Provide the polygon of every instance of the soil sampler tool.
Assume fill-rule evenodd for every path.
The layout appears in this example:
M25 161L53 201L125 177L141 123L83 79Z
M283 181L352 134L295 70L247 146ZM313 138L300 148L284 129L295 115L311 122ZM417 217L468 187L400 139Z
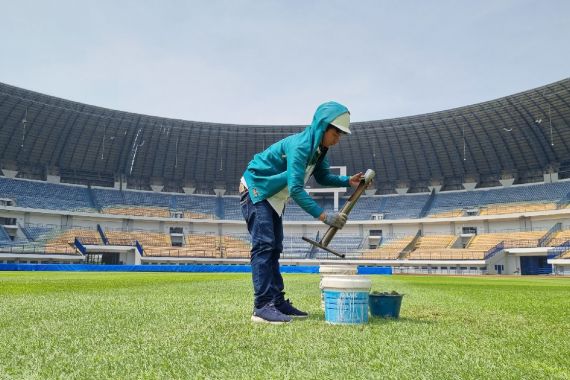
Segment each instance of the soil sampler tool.
M366 189L376 174L373 169L368 169L357 188L344 205L339 212L344 213L348 216L351 211L362 194ZM337 252L328 247L329 244L339 229L335 227L330 227L323 236L319 243L306 237L302 237L303 240L317 247L345 259L345 255Z

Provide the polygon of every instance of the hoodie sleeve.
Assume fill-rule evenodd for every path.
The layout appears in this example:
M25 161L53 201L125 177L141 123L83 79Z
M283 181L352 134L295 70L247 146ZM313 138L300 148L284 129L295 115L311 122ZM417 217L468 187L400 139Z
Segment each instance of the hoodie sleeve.
M315 168L313 174L315 178L318 183L324 186L335 187L348 187L350 177L346 176L341 176L333 175L330 171L330 167L329 162L327 157L325 155L324 159L319 162Z
M324 210L314 201L304 189L304 181L306 166L307 161L308 163L308 152L292 143L287 147L287 179L289 195L301 208L315 218L318 218Z

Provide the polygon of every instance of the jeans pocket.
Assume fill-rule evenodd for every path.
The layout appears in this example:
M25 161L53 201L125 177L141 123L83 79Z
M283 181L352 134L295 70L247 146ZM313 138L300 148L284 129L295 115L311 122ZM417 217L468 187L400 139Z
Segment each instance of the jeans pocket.
M248 198L248 192L246 191L242 193L240 193L240 205L242 206L247 202Z
M247 192L242 195L242 196L240 200L240 205L243 217L246 222L249 220L249 210L251 205L251 201L249 199Z

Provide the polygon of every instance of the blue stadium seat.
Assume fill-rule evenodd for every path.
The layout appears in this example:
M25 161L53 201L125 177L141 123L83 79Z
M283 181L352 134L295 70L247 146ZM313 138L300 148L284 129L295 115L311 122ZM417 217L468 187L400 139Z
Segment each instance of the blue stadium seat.
M570 190L570 182L565 181L556 183L515 186L506 188L483 190L451 192L446 192L438 193L435 198L432 206L429 215L433 215L455 209L461 209L477 207L482 207L492 204L503 204L523 202L550 202L555 203L566 198Z
M0 198L11 198L16 202L16 206L20 207L46 209L77 211L94 212L96 211L91 204L87 188L83 187L48 183L39 181L34 181L14 179L0 177Z
M53 233L56 230L54 226L33 226L30 225L26 226L20 226L26 236L32 241L35 242L46 241Z
M12 244L12 241L9 235L3 226L0 226L0 245Z
M90 212L99 212L98 208L154 208L166 213L177 212L189 213L192 218L201 217L231 220L243 220L238 196L191 195L108 189L89 189L85 187L0 177L0 198L12 198L18 207ZM567 204L570 200L570 180L555 183L512 186L508 188L496 188L466 191L441 192L436 194L427 217L455 210L461 211L470 208L484 208L490 205L505 205L521 203L546 203L558 205ZM353 209L350 216L350 220L370 220L373 214L384 213L384 219L417 219L430 197L429 193L362 197ZM316 220L290 199L285 207L284 221L312 221ZM315 200L326 210L333 210L333 198L319 199ZM347 201L347 197L339 199L339 208Z
M241 210L240 202L240 198L235 196L227 196L223 198L224 215L223 219L230 220L242 220L243 218Z

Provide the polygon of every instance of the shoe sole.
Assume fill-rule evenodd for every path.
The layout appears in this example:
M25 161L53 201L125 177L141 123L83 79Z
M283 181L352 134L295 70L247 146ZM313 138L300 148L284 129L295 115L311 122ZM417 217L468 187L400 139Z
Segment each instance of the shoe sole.
M308 317L308 315L304 316L290 315L289 316L295 319L307 319Z
M292 322L290 321L269 321L257 316L252 316L251 319L252 322L259 323L279 324L284 324Z

